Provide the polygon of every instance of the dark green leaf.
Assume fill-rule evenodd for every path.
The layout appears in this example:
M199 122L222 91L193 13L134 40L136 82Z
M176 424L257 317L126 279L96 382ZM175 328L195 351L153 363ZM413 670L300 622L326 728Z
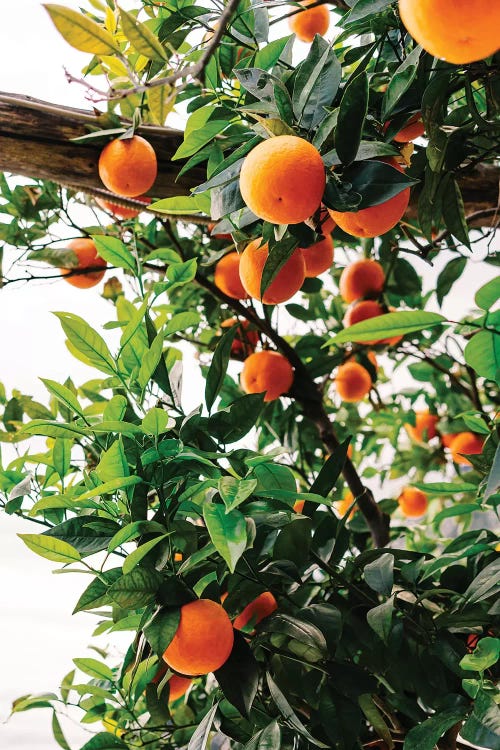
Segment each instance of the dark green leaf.
M367 160L360 162L356 162L343 171L343 178L350 183L351 189L362 196L358 209L379 205L415 184L416 180L411 178L387 162Z
M363 71L351 77L344 90L341 101L335 133L335 147L338 155L344 164L350 164L355 158L360 144L367 112L369 92L367 73Z
M291 235L286 235L282 240L274 244L270 251L265 263L261 278L260 293L262 298L279 271L291 256L298 245L298 240Z
M205 394L206 405L209 413L224 382L231 352L231 348L236 335L238 332L238 326L232 326L220 339L213 354L212 361L206 377Z
M436 288L436 293L439 306L441 307L444 298L451 290L455 281L461 276L465 268L467 261L464 257L459 257L451 260L444 268L439 275Z
M144 633L153 650L160 658L172 640L178 628L180 620L180 608L173 608L169 609L162 609L144 626Z
M464 710L449 709L435 714L418 725L413 727L407 734L404 745L404 750L434 750L438 741L446 731L459 722L464 718Z
M258 687L259 673L258 664L243 634L235 629L234 634L234 644L230 655L222 667L215 671L214 675L226 699L242 713L247 719Z
M394 581L394 556L389 553L384 553L374 561L366 565L363 571L364 577L368 585L372 589L378 593L388 596L391 594Z
M137 567L132 572L128 573L117 580L108 588L108 596L122 608L127 609L138 609L143 607L152 602L155 597L162 580L162 575L155 570L148 568Z

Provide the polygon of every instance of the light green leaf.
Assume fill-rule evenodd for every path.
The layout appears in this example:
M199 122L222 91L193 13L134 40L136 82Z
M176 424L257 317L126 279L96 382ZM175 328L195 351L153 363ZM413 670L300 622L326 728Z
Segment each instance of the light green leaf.
M127 477L121 477L105 482L99 486L85 492L78 496L77 501L80 502L98 496L112 493L119 489L123 489L140 483L143 480L137 476L129 476Z
M33 420L22 427L20 432L30 435L42 435L42 436L72 440L89 434L89 429L80 428L72 424L62 423L39 419L40 420Z
M100 235L94 235L92 238L96 245L98 255L111 265L129 270L135 275L137 274L137 263L134 257L122 241L115 237Z
M83 416L83 410L73 392L67 387L52 380L40 378L49 392L57 399L72 411L81 416Z
M479 308L488 312L496 303L500 298L500 275L483 285L475 294L475 301Z
M142 520L129 523L117 532L110 541L107 550L110 552L122 545L144 534L153 533L165 534L166 530L165 527L157 522L151 521L146 521Z
M104 340L88 323L78 316L70 313L61 312L59 313L54 313L58 318L69 341L73 348L73 353L80 358L79 354L83 355L83 361L92 365L98 369L110 374L115 374L115 364L112 356Z
M53 537L40 534L18 534L24 543L35 553L45 558L56 562L69 563L81 560L81 555L73 546L68 543Z
M235 508L247 499L253 493L257 486L257 479L239 480L230 476L225 476L220 478L218 488L220 494L226 506L226 512Z
M472 654L466 654L462 659L459 666L463 669L470 671L483 672L490 667L496 664L500 657L500 638L486 637L479 640Z
M161 62L167 61L168 57L159 39L150 30L146 24L139 22L133 14L120 8L120 16L123 33L131 43L137 52L149 59Z
M106 450L101 453L100 460L96 467L96 472L99 478L103 482L115 480L119 478L128 477L130 473L128 464L121 439L118 439Z
M152 435L158 435L162 434L175 426L175 420L169 417L165 410L157 407L153 407L145 415L141 423L143 431L147 434Z
M473 336L466 345L464 352L466 362L482 377L495 381L499 378L500 368L500 334L489 331L483 330Z
M164 534L146 542L138 547L138 548L128 555L123 564L123 571L124 575L131 572L140 561L158 544L166 539L170 534Z
M81 51L96 55L112 55L121 51L109 32L88 17L79 12L58 4L43 4L58 31L71 46Z
M464 718L464 710L451 709L434 714L416 726L412 727L406 736L404 744L403 750L434 750L438 741L446 731L459 722Z
M446 318L436 313L424 311L406 311L381 315L358 323L345 329L326 343L338 345L343 343L357 341L361 342L390 337L397 335L402 335L427 329L446 323Z
M237 563L247 546L247 529L244 516L237 510L227 512L223 505L212 503L205 503L203 510L203 515L211 539L217 550L226 562L231 572L234 572Z
M73 661L75 665L78 669L91 677L103 680L113 681L113 674L110 668L105 664L95 659L89 658L74 658Z
M385 602L369 610L367 614L367 621L369 625L386 644L391 631L392 623L392 618L394 610L394 604L392 596Z

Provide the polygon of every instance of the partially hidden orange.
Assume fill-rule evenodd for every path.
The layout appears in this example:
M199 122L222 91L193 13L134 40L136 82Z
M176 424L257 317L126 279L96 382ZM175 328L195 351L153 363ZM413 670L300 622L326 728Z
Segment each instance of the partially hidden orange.
M326 5L320 5L305 10L292 16L288 19L289 27L291 32L296 34L297 38L304 42L312 42L316 34L323 35L328 31L330 20L330 14ZM311 4L315 0L308 0L308 2L301 2L302 5L306 7Z
M267 402L275 400L289 391L293 383L294 376L293 369L286 357L275 351L266 350L251 354L245 361L240 377L241 386L245 393L265 393L264 401Z
M449 447L453 461L458 464L471 466L471 463L465 455L478 455L482 453L484 442L484 438L477 434L469 431L465 431L457 434L450 443Z
M338 394L343 401L354 403L360 401L368 394L372 386L372 379L367 369L360 364L354 361L348 361L338 367L336 376L334 382L335 388Z
M317 277L329 269L333 265L334 251L333 241L329 233L320 241L306 248L301 248L303 257L305 262L305 274L306 278Z
M247 245L241 256L239 271L240 278L243 288L249 296L270 305L278 304L286 301L299 291L305 279L306 267L302 251L298 247L280 269L271 283L265 291L261 301L261 283L263 271L269 254L268 243L261 244L263 239L256 239Z
M233 623L233 627L237 630L241 630L249 626L255 627L258 623L278 608L278 605L275 598L271 592L267 591L261 594L248 604L236 618Z
M428 501L426 493L414 487L406 487L401 493L398 499L399 507L404 515L409 518L417 518L424 515L428 506Z
M345 302L350 303L365 297L373 297L377 296L382 292L385 282L385 274L381 265L376 261L372 259L360 259L346 267L342 272L339 283L339 290L342 297Z
M65 281L75 287L83 289L91 288L99 283L104 276L107 265L106 261L99 256L94 241L88 238L77 238L68 242L66 247L72 251L78 257L78 265L74 268L63 268L59 269ZM84 273L76 273L73 275L68 275L75 271L83 271L87 269L94 269Z
M223 256L216 264L214 274L214 283L222 292L233 299L241 300L245 299L249 296L242 284L240 277L240 267L241 257L236 251L232 251Z

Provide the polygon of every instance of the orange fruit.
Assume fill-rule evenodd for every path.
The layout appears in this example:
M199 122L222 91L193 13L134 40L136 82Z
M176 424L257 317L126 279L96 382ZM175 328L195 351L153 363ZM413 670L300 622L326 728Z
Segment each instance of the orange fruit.
M422 118L422 114L419 112L411 116L404 127L397 133L393 137L393 141L400 143L406 143L412 141L421 136L425 133L425 126ZM389 121L384 127L384 132L386 131L390 123Z
M385 313L384 308L377 302L373 300L361 300L355 302L346 312L343 323L346 328L364 320L379 316ZM383 340L372 340L361 342L364 345L376 345L383 342Z
M245 393L265 393L264 402L273 401L289 391L293 383L294 375L292 367L286 357L275 351L267 350L251 354L245 361L240 377L241 386Z
M98 269L106 269L107 265L105 260L98 255L94 241L87 238L78 238L67 242L66 248L71 249L78 259L78 264L76 268L66 269L63 268L59 269L64 279L70 284L78 288L85 289L90 288L98 284L104 276L106 270L95 270ZM89 268L95 269L84 274L66 275L74 270Z
M449 448L451 444L454 439L459 433L447 433L445 434L441 434L440 436L442 445L445 447Z
M317 277L329 269L333 263L334 253L333 241L329 233L324 239L306 248L301 248L305 264L305 274L306 278Z
M336 376L334 381L336 390L342 400L348 402L357 402L363 399L370 391L372 384L372 380L368 371L360 364L354 361L348 361L338 367Z
M326 206L322 205L320 209L319 218L319 225L316 230L325 236L331 234L334 230L336 225L331 217L328 209Z
M457 434L451 442L449 447L453 461L458 464L467 465L471 465L471 462L464 455L477 455L482 453L484 441L484 438L474 433L467 431Z
M238 359L243 359L251 354L254 350L259 341L259 333L257 330L250 328L250 323L246 320L240 321L235 317L222 321L221 328L230 328L238 323L238 330L232 344L230 353L231 357Z
M150 143L140 136L135 135L126 139L116 139L107 144L101 152L98 164L99 176L106 188L117 195L133 197L141 196L151 188L155 181L157 174L157 161L155 152Z
M214 281L216 286L224 293L228 296L234 299L241 300L246 299L248 295L243 286L240 279L240 264L241 256L235 251L226 254L216 263L214 275Z
M262 297L262 303L272 305L287 301L299 291L305 279L306 266L302 252L298 247L280 269ZM260 292L262 275L269 252L267 243L263 244L260 238L249 243L246 247L241 256L239 271L241 282L246 293L254 299L261 300Z
M289 27L291 32L296 34L297 38L304 42L312 42L316 34L323 35L328 31L330 20L330 15L326 5L321 5L305 10L292 16L288 19ZM309 2L303 2L300 4L306 6L313 2L313 0L309 0Z
M295 512L301 514L303 510L305 502L305 500L296 500L294 504L293 509Z
M406 487L399 496L398 501L401 510L404 515L409 518L418 518L425 514L428 506L428 501L426 493L416 488L410 487Z
M429 53L435 57L444 59L448 62L460 65L480 60L495 53L500 48L500 4L491 0L399 0L399 12L403 23L411 36Z
M326 184L325 169L321 156L316 148L306 140L296 136L282 135L267 139L252 149L243 162L240 173L240 190L244 201L250 210L260 218L266 221L277 224L296 224L304 221L314 214L320 204Z
M118 204L112 201L99 198L96 198L96 203L103 209L122 219L129 219L137 217L140 213L140 209L129 208ZM151 203L151 199L143 196L138 196L134 199L147 205Z
M184 696L188 689L192 683L192 678L184 677L174 674L168 682L169 688L169 703L173 702Z
M361 259L347 266L342 272L339 284L339 290L342 297L345 302L349 303L367 296L377 296L382 292L385 282L385 275L382 266L376 261L372 259Z
M433 438L438 434L437 428L436 426L439 420L439 416L432 414L428 411L416 411L416 424L412 425L408 423L405 423L405 428L412 439L418 442L424 442Z
M180 621L175 635L163 654L163 658L169 667L182 675L193 676L203 675L217 670L226 662L232 650L234 639L233 627L228 615L221 605L209 599L198 599L182 606L180 612Z
M348 511L354 500L353 494L348 490L343 499L334 503L335 509L340 517L344 517ZM357 509L357 506L355 506L350 513L348 517L348 520L352 519Z
M236 617L233 623L233 627L237 630L242 630L250 623L251 626L255 626L263 619L269 615L279 607L275 598L271 592L263 592L245 607L241 613Z
M341 229L352 236L368 238L382 235L394 228L403 216L408 206L410 195L410 189L406 188L391 198L377 205L351 212L340 212L329 209L330 215ZM401 166L393 159L380 159L386 161L399 171L403 171Z
M232 236L230 233L226 233L212 234L214 229L216 225L216 222L210 222L207 226L207 228L211 235L212 236L216 239L232 241Z

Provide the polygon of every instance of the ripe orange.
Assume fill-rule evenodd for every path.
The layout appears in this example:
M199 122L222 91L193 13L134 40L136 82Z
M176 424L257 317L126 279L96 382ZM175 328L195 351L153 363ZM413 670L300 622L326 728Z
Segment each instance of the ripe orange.
M445 447L450 448L451 444L452 443L454 439L460 433L448 433L444 434L440 435L442 445Z
M470 455L474 455L481 454L483 449L484 438L474 433L467 431L457 434L451 442L449 447L453 461L458 464L467 465L471 465L471 462L461 454Z
M363 399L370 391L372 384L372 380L368 371L360 364L354 361L348 361L338 367L336 376L334 381L336 390L342 400L348 402L357 402Z
M106 270L93 270L83 274L77 274L70 276L66 275L74 270L87 268L98 269L106 269L107 265L105 260L98 256L96 247L93 240L86 238L78 238L68 242L66 247L74 252L78 259L78 264L76 268L66 269L63 268L59 269L64 279L70 284L78 288L85 289L90 288L98 284L104 276Z
M422 119L422 114L419 112L411 116L404 127L392 137L394 141L400 143L406 143L412 141L421 136L425 133L425 126ZM389 121L384 127L384 132L386 131L390 123Z
M304 508L305 500L300 500L300 499L295 501L293 508L293 510L297 513L301 514Z
M354 500L353 492L347 491L347 492L343 499L334 503L335 509L340 517L344 517L348 511ZM356 505L351 511L348 516L348 520L352 519L357 509Z
M265 392L264 402L273 401L289 391L293 383L294 375L292 367L286 357L275 351L267 350L251 354L245 361L240 377L241 388L248 394Z
M306 248L301 248L305 263L305 274L306 278L317 277L329 269L333 263L334 253L333 241L329 233L324 239Z
M169 703L173 702L184 696L188 689L192 683L192 679L190 678L179 676L174 674L168 682L169 688Z
M179 625L175 635L163 654L163 658L170 668L183 675L192 676L203 675L217 670L226 662L232 650L234 639L234 635L232 625L228 615L221 605L209 599L198 599L182 606Z
M215 267L214 278L215 285L224 293L228 296L234 299L241 300L248 298L248 295L243 286L240 279L240 264L241 256L235 251L226 254L218 261Z
M425 514L428 506L428 501L426 493L416 488L410 487L406 487L399 496L398 501L401 510L404 515L409 518L418 518Z
M106 188L117 195L133 197L141 196L151 188L155 181L157 174L157 161L155 152L150 143L140 136L135 135L126 139L116 139L107 144L101 152L98 165L99 176Z
M382 266L376 261L372 259L361 259L349 265L343 270L340 278L339 287L340 293L344 301L349 303L367 296L377 296L382 292L385 282L385 275Z
M315 147L303 138L287 135L282 135L267 139L256 146L245 158L240 173L240 190L244 201L250 210L260 218L266 221L277 224L297 224L309 218L319 207L326 184L325 169L321 156Z
M439 416L432 414L428 411L416 411L416 424L412 425L408 423L405 423L405 428L412 439L418 442L425 442L435 437L438 433L436 426L439 420Z
M500 4L491 0L399 0L399 12L403 23L410 34L429 53L448 62L460 65L483 59L495 53L500 46Z
M264 592L246 606L243 610L235 619L232 626L237 630L241 630L249 624L254 627L263 619L269 615L279 607L275 598L271 592Z
M96 198L96 203L103 209L122 219L129 219L137 217L140 213L140 209L129 208L118 204L112 201L99 198ZM147 205L151 203L151 199L143 196L138 196L134 199Z
M329 209L330 215L341 229L352 236L368 238L382 235L394 228L403 216L408 206L410 195L410 189L406 188L393 197L377 205L352 212L340 212ZM399 171L403 171L401 166L393 158L380 160L386 161Z
M251 354L254 350L259 341L259 333L257 330L250 328L250 323L246 320L240 321L235 317L222 321L221 328L230 328L235 325L239 324L238 330L232 344L230 353L231 357L242 360Z
M330 20L330 15L326 5L320 5L295 14L288 19L290 31L296 34L297 38L304 42L312 42L316 34L323 35L328 31ZM310 0L300 3L306 6L314 1Z
M277 304L288 300L300 289L304 281L306 268L302 251L298 247L280 269L262 297L262 302L266 304ZM257 300L261 299L260 291L263 270L269 254L267 242L263 244L260 238L249 243L242 254L239 269L241 282L248 295Z

